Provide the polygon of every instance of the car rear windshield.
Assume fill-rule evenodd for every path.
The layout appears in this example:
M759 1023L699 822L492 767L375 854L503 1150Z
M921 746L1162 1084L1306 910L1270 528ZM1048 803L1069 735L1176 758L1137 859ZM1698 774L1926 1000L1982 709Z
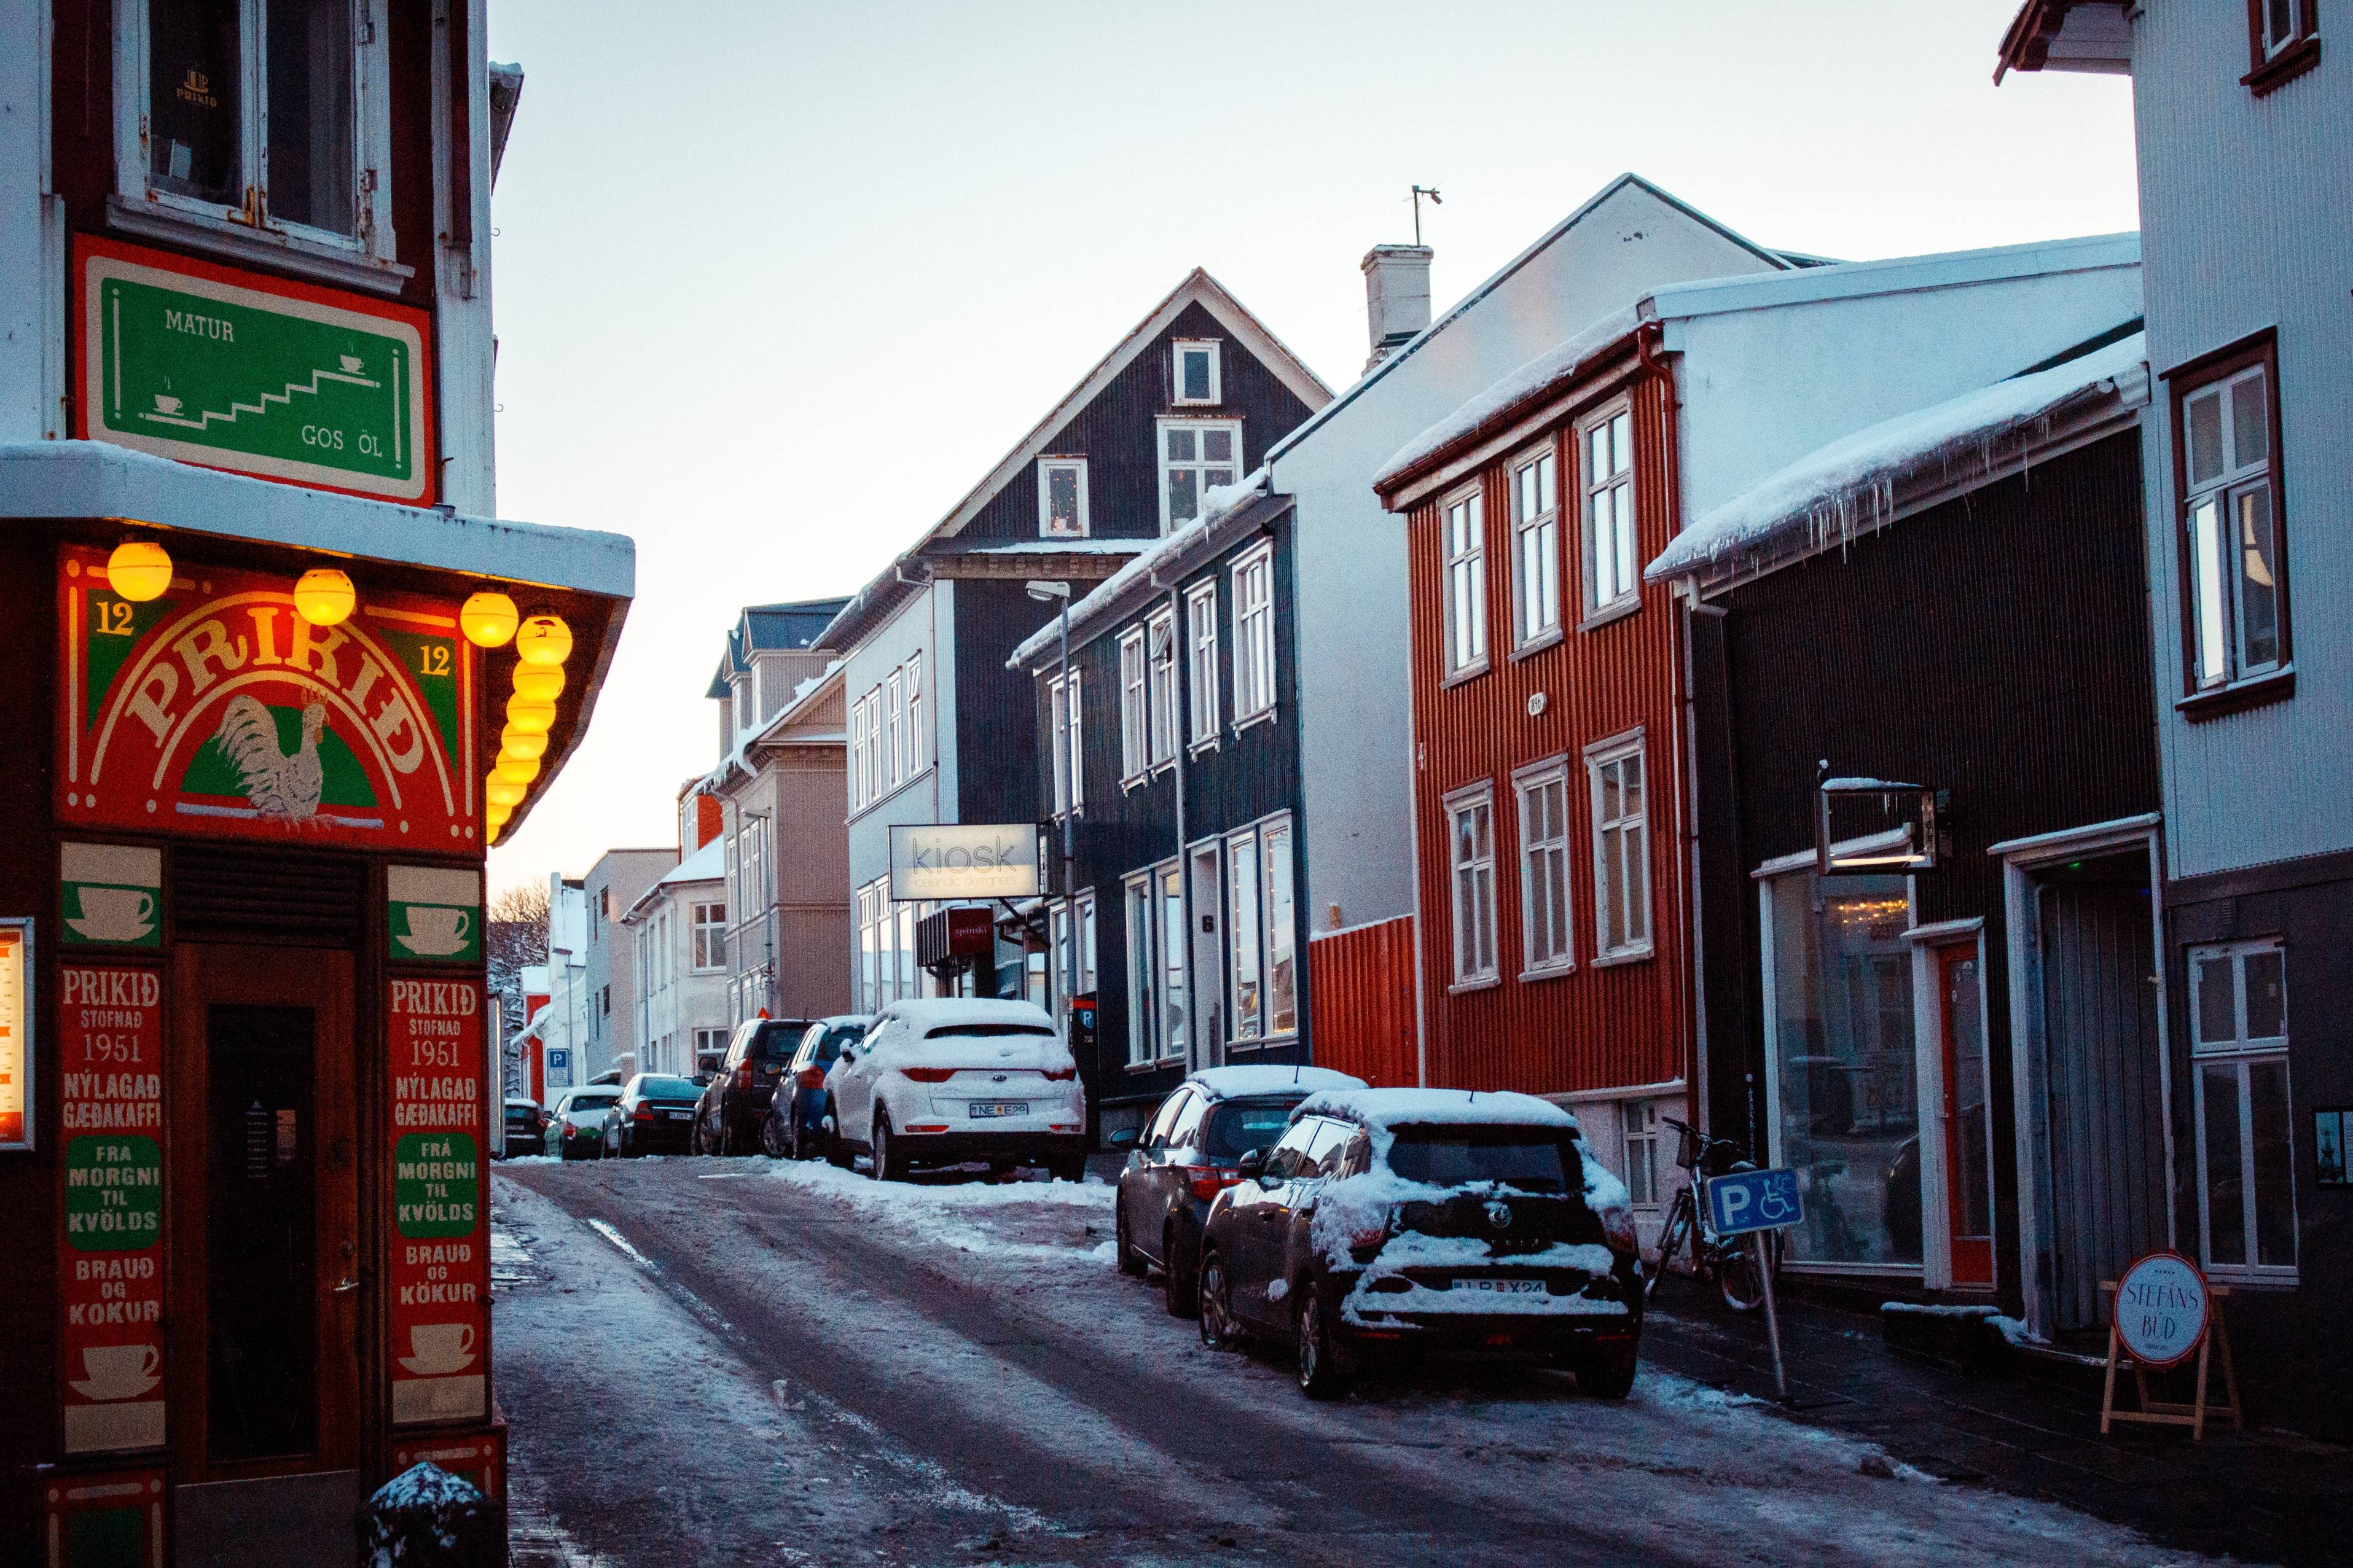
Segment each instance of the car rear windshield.
M567 1113L579 1113L602 1110L609 1108L618 1100L620 1095L617 1092L591 1096L586 1094L575 1096L567 1107Z
M1544 1129L1501 1126L1410 1126L1397 1128L1387 1163L1393 1173L1403 1179L1440 1186L1498 1183L1535 1194L1569 1192L1572 1177L1581 1184L1582 1173L1575 1152L1559 1133Z
M1271 1147L1282 1138L1296 1099L1227 1102L1217 1107L1208 1120L1204 1141L1206 1153L1215 1160L1236 1160L1251 1150Z
M845 1046L856 1044L863 1039L866 1030L863 1025L846 1025L828 1027L817 1044L812 1065L828 1066L836 1060Z
M1012 1037L1053 1037L1056 1031L1050 1026L1021 1023L975 1023L936 1026L925 1031L924 1038L963 1037L980 1038Z
M682 1078L663 1077L640 1079L639 1091L641 1099L663 1100L693 1100L699 1098L701 1089L690 1080Z
M780 1062L789 1059L810 1026L807 1021L775 1021L761 1026L751 1043L748 1053L751 1058L762 1062Z

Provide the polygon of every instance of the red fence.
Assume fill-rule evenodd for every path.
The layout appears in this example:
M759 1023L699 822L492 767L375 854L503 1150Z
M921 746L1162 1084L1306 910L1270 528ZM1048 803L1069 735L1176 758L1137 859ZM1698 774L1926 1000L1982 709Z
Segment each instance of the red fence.
M1309 974L1314 1064L1354 1074L1377 1087L1415 1087L1418 1083L1413 917L1407 916L1337 932L1312 936L1309 944Z

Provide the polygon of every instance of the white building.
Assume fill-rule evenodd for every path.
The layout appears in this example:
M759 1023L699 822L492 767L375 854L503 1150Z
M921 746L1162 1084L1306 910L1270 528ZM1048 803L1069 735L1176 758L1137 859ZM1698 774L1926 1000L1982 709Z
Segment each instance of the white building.
M715 836L651 886L620 915L620 923L634 933L634 1005L626 1033L639 1070L691 1076L702 1067L714 1067L725 1047L730 1021L727 952L728 907L725 897L725 840Z

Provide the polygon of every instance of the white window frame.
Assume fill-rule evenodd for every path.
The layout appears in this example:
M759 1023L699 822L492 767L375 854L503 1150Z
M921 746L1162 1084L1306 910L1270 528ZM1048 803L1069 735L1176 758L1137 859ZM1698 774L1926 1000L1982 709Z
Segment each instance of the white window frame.
M1557 640L1563 635L1561 605L1559 458L1556 440L1549 436L1538 447L1521 453L1506 466L1513 524L1514 638L1515 650L1526 652ZM1526 488L1531 475L1536 476L1537 505L1531 510ZM1543 477L1549 474L1551 493L1548 506L1542 500ZM1533 547L1538 559L1532 571L1529 556ZM1531 625L1531 609L1541 619Z
M1447 836L1449 915L1453 959L1452 992L1499 984L1493 817L1495 790L1490 779L1448 794L1442 801ZM1473 812L1484 813L1486 852L1465 858L1460 852L1461 818ZM1464 910L1477 905L1481 923L1475 927L1465 921ZM1472 898L1466 901L1466 881Z
M907 751L906 774L911 779L922 771L927 761L926 737L922 727L923 656L919 650L911 654L904 667L906 673L906 725L904 732Z
M727 905L723 902L696 901L691 905L693 972L697 973L720 973L727 968L726 954ZM715 941L717 957L715 962L706 962L706 938ZM667 930L667 910L664 918Z
M902 671L894 668L885 679L885 727L882 749L890 788L896 789L904 782L904 710Z
M1155 770L1173 764L1179 742L1176 635L1174 611L1163 610L1148 617L1146 626L1149 761Z
M2275 471L2280 461L2270 409L2276 394L2274 359L2264 355L2253 363L2178 393L2186 495L2184 506L2190 597L2193 690L2209 692L2282 669L2288 638L2286 597L2277 579L2284 532ZM2245 644L2245 607L2249 576L2248 550L2237 510L2245 499L2260 495L2267 510L2274 577L2272 583L2274 655L2261 661L2249 659ZM2192 474L2191 424L2194 407L2211 398L2216 402L2221 467L2202 481ZM2256 416L2263 432L2264 457L2253 462L2238 463L2239 433L2237 387L2259 380L2263 391Z
M1273 616L1273 561L1271 544L1261 546L1238 559L1231 570L1234 628L1234 727L1238 731L1250 722L1273 716L1277 701L1276 653Z
M2186 950L2189 987L2190 1055L2200 1257L2210 1278L2249 1284L2294 1286L2299 1279L2300 1246L2296 1211L2297 1159L2287 999L2283 995L2281 1035L2251 1037L2246 997L2245 959L2260 952L2279 954L2284 988L2285 945L2275 938L2200 945ZM2258 1245L2251 1068L2276 1064L2287 1101L2289 1206L2285 1232L2299 1261L2284 1265L2253 1262ZM2242 1236L2248 1261L2222 1262L2213 1258L2205 1094L2207 1073L2217 1067L2236 1068ZM2232 988L2233 1037L2216 1042L2204 1038L2201 997L2204 963L2220 957L2229 960Z
M1118 639L1120 668L1120 728L1123 787L1132 786L1147 776L1150 765L1149 726L1149 681L1144 627L1139 625L1123 633Z
M1639 498L1634 487L1635 458L1630 397L1620 396L1577 422L1577 474L1578 482L1584 611L1588 622L1639 605L1641 591L1639 548ZM1592 437L1597 430L1609 432L1611 468L1607 474L1597 473L1592 456ZM1625 419L1625 450L1621 459L1617 448L1616 421ZM1618 524L1618 500L1623 493L1624 526ZM1599 508L1606 500L1610 513L1605 525ZM1605 581L1611 592L1601 593Z
M1039 458L1037 467L1039 522L1039 535L1040 539L1083 538L1090 537L1091 524L1088 486L1088 465L1085 457L1059 456ZM1051 479L1054 473L1066 470L1075 474L1076 507L1076 528L1067 529L1054 527L1051 510Z
M1189 744L1196 748L1214 747L1219 741L1221 695L1219 670L1219 643L1217 581L1213 576L1195 585L1185 595L1188 676L1187 707Z
M1565 753L1518 769L1513 775L1519 859L1523 945L1522 979L1536 979L1575 971L1574 881L1570 868L1569 781ZM1556 790L1557 816L1550 825L1554 831L1540 838L1534 836L1530 796ZM1558 910L1540 910L1538 901L1547 884L1544 867L1547 861L1559 868ZM1548 934L1556 921L1556 943L1539 943L1539 934Z
M2268 61L2317 34L2312 16L2312 0L2284 0L2289 7L2290 26L2284 36L2274 32L2273 6L2278 0L2266 0L2259 7L2259 36L2264 59Z
M1248 471L1244 462L1243 428L1241 420L1190 417L1162 417L1156 421L1155 438L1161 533L1164 537L1186 521L1174 517L1170 490L1171 474L1188 469L1196 474L1196 515L1198 519L1200 496L1212 487L1207 476L1211 469L1230 469L1230 477L1220 483L1234 484ZM1199 434L1221 430L1231 433L1233 457L1230 463L1212 461L1200 455ZM1168 435L1176 430L1197 431L1196 459L1188 462L1170 458Z
M1660 1100L1632 1100L1620 1102L1620 1125L1624 1166L1621 1175L1628 1188L1631 1205L1640 1212L1653 1213L1662 1206L1664 1189L1672 1184L1661 1182L1658 1158L1662 1131ZM1638 1186L1635 1175L1639 1157L1650 1196L1635 1196Z
M1222 879L1227 902L1224 948L1231 997L1228 1032L1230 1043L1237 1047L1256 1047L1261 1043L1267 1001L1265 963L1264 901L1257 831L1255 826L1227 836ZM1242 912L1247 909L1250 929L1245 951ZM1250 967L1247 983L1242 973L1245 956ZM1250 989L1247 1004L1244 995L1245 983Z
M1256 824L1260 854L1259 873L1262 952L1261 988L1265 1000L1264 1037L1271 1042L1294 1038L1299 1031L1302 981L1300 967L1302 952L1297 925L1296 839L1289 813L1279 813ZM1280 950L1287 948L1290 963L1290 1019L1286 1025L1279 1010L1276 977ZM1290 910L1279 912L1276 903L1278 872Z
M1644 731L1638 729L1588 746L1584 752L1590 815L1595 908L1594 941L1597 964L1647 959L1654 953L1654 889L1651 872L1649 808L1652 799L1653 773L1648 764ZM1628 940L1612 946L1606 941L1610 927L1609 901L1617 889L1608 866L1613 833L1620 838L1628 833L1640 833L1641 851L1630 863L1641 868L1642 884L1639 902L1627 901ZM1638 762L1641 776L1641 809L1605 819L1603 816L1603 772L1631 758ZM1632 937L1630 917L1638 907L1643 926L1639 939Z
M1073 668L1066 676L1049 679L1049 727L1051 740L1052 815L1057 817L1084 808L1084 782L1082 714L1083 691L1082 672ZM1069 731L1067 750L1060 731L1066 723ZM1079 699L1074 702L1066 700L1066 691Z
M151 37L149 0L113 0L116 194L131 216L165 215L207 231L213 245L283 257L299 269L303 258L343 263L396 261L392 181L388 30L383 0L354 0L354 66L353 80L353 234L346 236L302 223L281 220L267 210L267 89L262 0L240 0L242 163L249 202L259 209L208 202L152 187L147 138L151 119Z
M1222 404L1221 366L1221 343L1216 340L1175 340L1172 354L1172 405L1178 406L1213 406ZM1188 353L1205 353L1208 362L1208 395L1205 397L1187 397L1185 389L1185 360Z
M1484 541L1484 487L1475 482L1441 498L1439 507L1441 562L1440 590L1443 611L1442 668L1447 681L1467 679L1489 668Z
M1133 1068L1149 1067L1158 1060L1158 1040L1165 1031L1158 933L1161 913L1158 901L1160 866L1132 874L1122 880L1127 959L1127 1009L1128 1064ZM1151 1028L1141 1027L1150 1002Z

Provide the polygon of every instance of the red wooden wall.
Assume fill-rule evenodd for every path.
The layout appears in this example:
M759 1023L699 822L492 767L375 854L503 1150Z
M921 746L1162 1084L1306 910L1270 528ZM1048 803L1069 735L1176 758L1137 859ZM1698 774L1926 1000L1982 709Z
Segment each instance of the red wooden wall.
M1444 686L1440 496L1415 507L1409 526L1422 951L1429 1012L1428 1072L1431 1085L1547 1093L1666 1082L1684 1075L1691 1035L1683 865L1685 758L1680 712L1681 616L1665 586L1645 585L1640 611L1581 632L1576 623L1584 601L1574 416L1631 387L1640 560L1646 563L1666 544L1675 526L1668 448L1672 384L1664 374L1635 369L1565 405L1550 438L1559 441L1564 638L1520 659L1513 657L1512 531L1504 458L1483 470L1490 668L1451 688ZM1598 967L1590 795L1580 755L1587 746L1639 726L1645 731L1653 948L1651 956ZM1568 763L1569 871L1575 971L1523 983L1523 961L1518 809L1510 777L1517 767L1566 752ZM1446 794L1483 780L1493 782L1498 983L1455 993ZM1544 693L1543 713L1530 716L1529 698Z
M1307 948L1314 1064L1356 1075L1375 1087L1414 1087L1419 1083L1417 1059L1413 917L1402 917L1334 933L1312 935Z

